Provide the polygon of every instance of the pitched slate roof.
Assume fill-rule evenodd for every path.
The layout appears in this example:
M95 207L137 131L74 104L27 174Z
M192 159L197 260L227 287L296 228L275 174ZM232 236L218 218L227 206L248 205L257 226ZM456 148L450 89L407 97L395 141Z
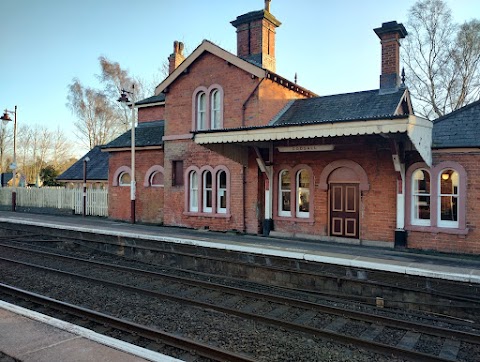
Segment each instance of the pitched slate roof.
M159 146L163 145L164 127L164 120L155 121L140 123L135 127L135 146L138 147ZM122 148L131 147L131 131L129 130L118 137L106 145L101 148L107 150L115 148Z
M380 94L378 90L374 90L352 93L348 93L328 96L324 96L295 100L274 119L270 124L275 126L282 125L309 124L355 120L363 120L389 118L396 115L395 113L405 93L405 88L400 88L398 91L386 94Z
M480 147L480 100L461 108L434 121L433 130L433 135L432 148L449 148L472 147Z
M87 162L87 180L101 180L108 181L108 164L109 154L107 153L101 152L101 146L96 146L64 172L56 178L58 179L56 180L65 182L70 181L83 181L83 161L85 157L89 157L90 161Z
M136 106L141 105L145 105L155 103L165 102L165 94L163 93L158 94L160 95L155 95L139 101L135 103Z

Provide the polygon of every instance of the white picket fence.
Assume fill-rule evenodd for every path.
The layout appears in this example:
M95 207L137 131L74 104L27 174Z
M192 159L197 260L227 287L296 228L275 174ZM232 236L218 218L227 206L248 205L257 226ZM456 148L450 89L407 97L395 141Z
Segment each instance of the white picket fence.
M31 188L17 187L16 194L17 207L31 207L50 208L67 209L74 210L75 214L83 214L83 189L68 189L60 187L53 187ZM108 216L108 189L93 189L87 188L86 197L86 215L99 216ZM0 188L0 205L11 205L12 188Z

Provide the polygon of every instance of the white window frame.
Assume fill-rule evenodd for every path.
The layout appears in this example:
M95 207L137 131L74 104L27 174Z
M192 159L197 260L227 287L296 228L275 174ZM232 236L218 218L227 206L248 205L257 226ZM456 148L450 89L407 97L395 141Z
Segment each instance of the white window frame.
M227 191L228 187L227 186L227 180L228 180L226 171L224 170L219 170L217 174L217 213L227 214L227 198L228 196ZM220 178L223 173L225 176L225 187L222 187L221 184ZM222 196L225 197L225 208L221 207L221 200Z
M290 180L291 176L291 171L284 169L279 172L278 181L278 188L279 192L278 199L278 215L281 216L286 217L290 217L292 216L291 209L292 211L291 198L291 180L288 189L286 188L281 188L283 187L282 180L282 176L284 173L288 173L288 177ZM284 193L288 193L289 197L290 206L290 210L283 210L283 195Z
M152 173L149 178L149 185L152 187L164 187L164 179L162 184L156 184L153 182L154 178L157 174L161 174L163 179L163 172L161 171L156 171Z
M423 168L419 168L412 173L411 182L411 224L421 226L430 226L432 219L432 175L430 171ZM422 171L428 173L430 180L430 188L427 193L422 193L416 192L416 183L415 174ZM426 197L430 198L430 219L421 219L417 217L418 204L417 203L417 197L421 197L419 196Z
M211 129L220 129L221 127L221 95L219 89L215 89L211 92L210 97L210 125Z
M118 185L123 187L130 186L131 184L131 178L130 181L127 183L123 182L122 180L125 175L127 175L131 177L129 172L125 171L124 171L120 173L118 177Z
M211 171L204 171L202 175L202 196L203 194L202 201L202 208L203 212L207 213L211 213L213 211L213 176ZM211 178L211 183L209 187L207 187L207 175L209 174ZM207 198L209 192L210 194L210 199L212 203L212 205L208 206L207 207L208 196Z
M460 176L458 172L454 169L444 169L440 171L438 175L437 200L437 226L444 228L459 228L459 200L460 196L459 192L460 184ZM457 206L457 220L455 221L441 220L442 202L442 197L456 197L457 199L456 208ZM446 194L441 194L441 189L442 175L447 171L452 171L452 176L456 175L456 186L457 188L456 193Z
M311 205L310 198L310 172L306 169L300 169L296 174L296 216L299 218L309 218L310 216L310 203ZM300 211L300 202L301 192L305 192L308 196L309 204L309 210L308 212L302 211ZM308 180L309 184L308 188L306 187L301 187L300 184L300 174L305 171L308 175Z
M206 130L207 128L207 119L206 121L207 113L207 94L204 92L199 92L196 97L197 97L196 101L197 103L196 114L196 118L197 130Z
M195 171L191 171L189 175L189 211L194 212L198 212L198 173Z

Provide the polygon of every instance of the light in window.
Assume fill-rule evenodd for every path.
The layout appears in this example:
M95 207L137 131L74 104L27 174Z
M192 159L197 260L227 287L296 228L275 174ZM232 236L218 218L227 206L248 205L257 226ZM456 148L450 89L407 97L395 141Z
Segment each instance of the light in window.
M448 227L458 227L458 198L459 176L457 172L451 169L442 171L439 180L440 184L439 203L439 211L440 215L438 223L439 226Z

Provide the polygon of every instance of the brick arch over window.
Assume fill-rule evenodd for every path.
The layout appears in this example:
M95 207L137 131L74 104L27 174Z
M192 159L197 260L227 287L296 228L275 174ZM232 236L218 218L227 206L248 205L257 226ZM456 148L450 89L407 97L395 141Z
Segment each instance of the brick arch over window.
M120 166L115 172L113 176L112 182L112 186L119 186L119 177L122 173L126 172L127 173L131 176L131 171L130 167L126 166Z
M369 183L367 174L361 165L353 161L344 159L345 160L339 160L332 162L325 167L322 172L320 176L319 183L319 188L322 190L328 190L328 178L332 172L339 168L344 167L348 168L354 171L358 177L360 182L359 187L360 191L369 191Z
M163 166L159 165L154 165L148 169L145 175L144 182L144 187L148 187L151 186L150 182L150 178L155 172L159 172L163 174L164 174L164 170Z

